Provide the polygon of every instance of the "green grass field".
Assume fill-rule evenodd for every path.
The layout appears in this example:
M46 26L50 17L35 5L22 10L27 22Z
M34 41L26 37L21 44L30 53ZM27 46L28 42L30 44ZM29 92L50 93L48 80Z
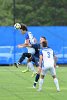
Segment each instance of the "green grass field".
M19 68L15 68L15 66L4 66L0 67L0 100L66 100L67 98L67 67L60 67L56 69L57 73L57 76L59 80L60 86L61 91L59 92L57 92L52 78L49 74L46 76L45 81L43 85L43 90L40 92L37 91L38 87L38 83L37 85L37 88L35 89L32 88L34 79L34 76L33 78L31 77L32 73L33 72L22 73L22 69L23 70L27 68L24 66L23 66Z

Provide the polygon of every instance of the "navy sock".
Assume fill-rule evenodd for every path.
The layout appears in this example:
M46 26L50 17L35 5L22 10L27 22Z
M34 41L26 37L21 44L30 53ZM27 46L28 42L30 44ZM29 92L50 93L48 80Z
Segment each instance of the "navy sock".
M40 75L41 74L37 74L35 78L34 86L36 86L37 81L38 82Z

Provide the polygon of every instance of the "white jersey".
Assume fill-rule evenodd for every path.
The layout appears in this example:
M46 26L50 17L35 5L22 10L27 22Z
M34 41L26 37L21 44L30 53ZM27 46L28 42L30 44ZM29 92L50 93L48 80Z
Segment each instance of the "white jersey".
M50 48L47 47L45 48L40 51L40 55L43 55L43 67L54 67L54 59L53 54L54 56L53 50Z
M33 34L30 32L28 32L29 38L31 44L35 44L35 40Z
M25 37L25 42L28 38L30 43L31 44L35 44L35 42L36 44L35 39L32 33L30 32L26 32Z
M29 40L30 45L31 44L35 44L36 42L34 37L32 33L30 32L26 32L25 35L25 43L28 38ZM33 48L27 47L28 53L35 54L35 49Z

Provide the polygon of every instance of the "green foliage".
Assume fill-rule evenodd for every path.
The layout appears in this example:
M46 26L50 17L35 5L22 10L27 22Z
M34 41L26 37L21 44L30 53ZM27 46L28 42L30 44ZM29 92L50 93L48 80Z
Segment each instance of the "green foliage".
M11 13L12 11L12 6L13 4L11 3L14 3L10 1L9 3L9 0L0 0L0 25L12 25L13 21L13 14Z
M0 0L0 25L13 25L14 23L14 19L15 17L15 22L26 23L24 24L31 25L40 25L38 26L43 25L67 25L67 0L15 0L15 10L14 7L14 0Z

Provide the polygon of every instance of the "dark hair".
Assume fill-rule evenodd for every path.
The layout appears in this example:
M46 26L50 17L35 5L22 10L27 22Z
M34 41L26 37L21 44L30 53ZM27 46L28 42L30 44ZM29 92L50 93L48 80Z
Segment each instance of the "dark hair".
M21 24L21 28L19 29L22 29L24 31L28 31L27 26L25 24Z
M45 42L42 42L42 46L45 47L47 47L47 41L43 41Z
M46 37L42 36L40 37L43 38L46 40Z

